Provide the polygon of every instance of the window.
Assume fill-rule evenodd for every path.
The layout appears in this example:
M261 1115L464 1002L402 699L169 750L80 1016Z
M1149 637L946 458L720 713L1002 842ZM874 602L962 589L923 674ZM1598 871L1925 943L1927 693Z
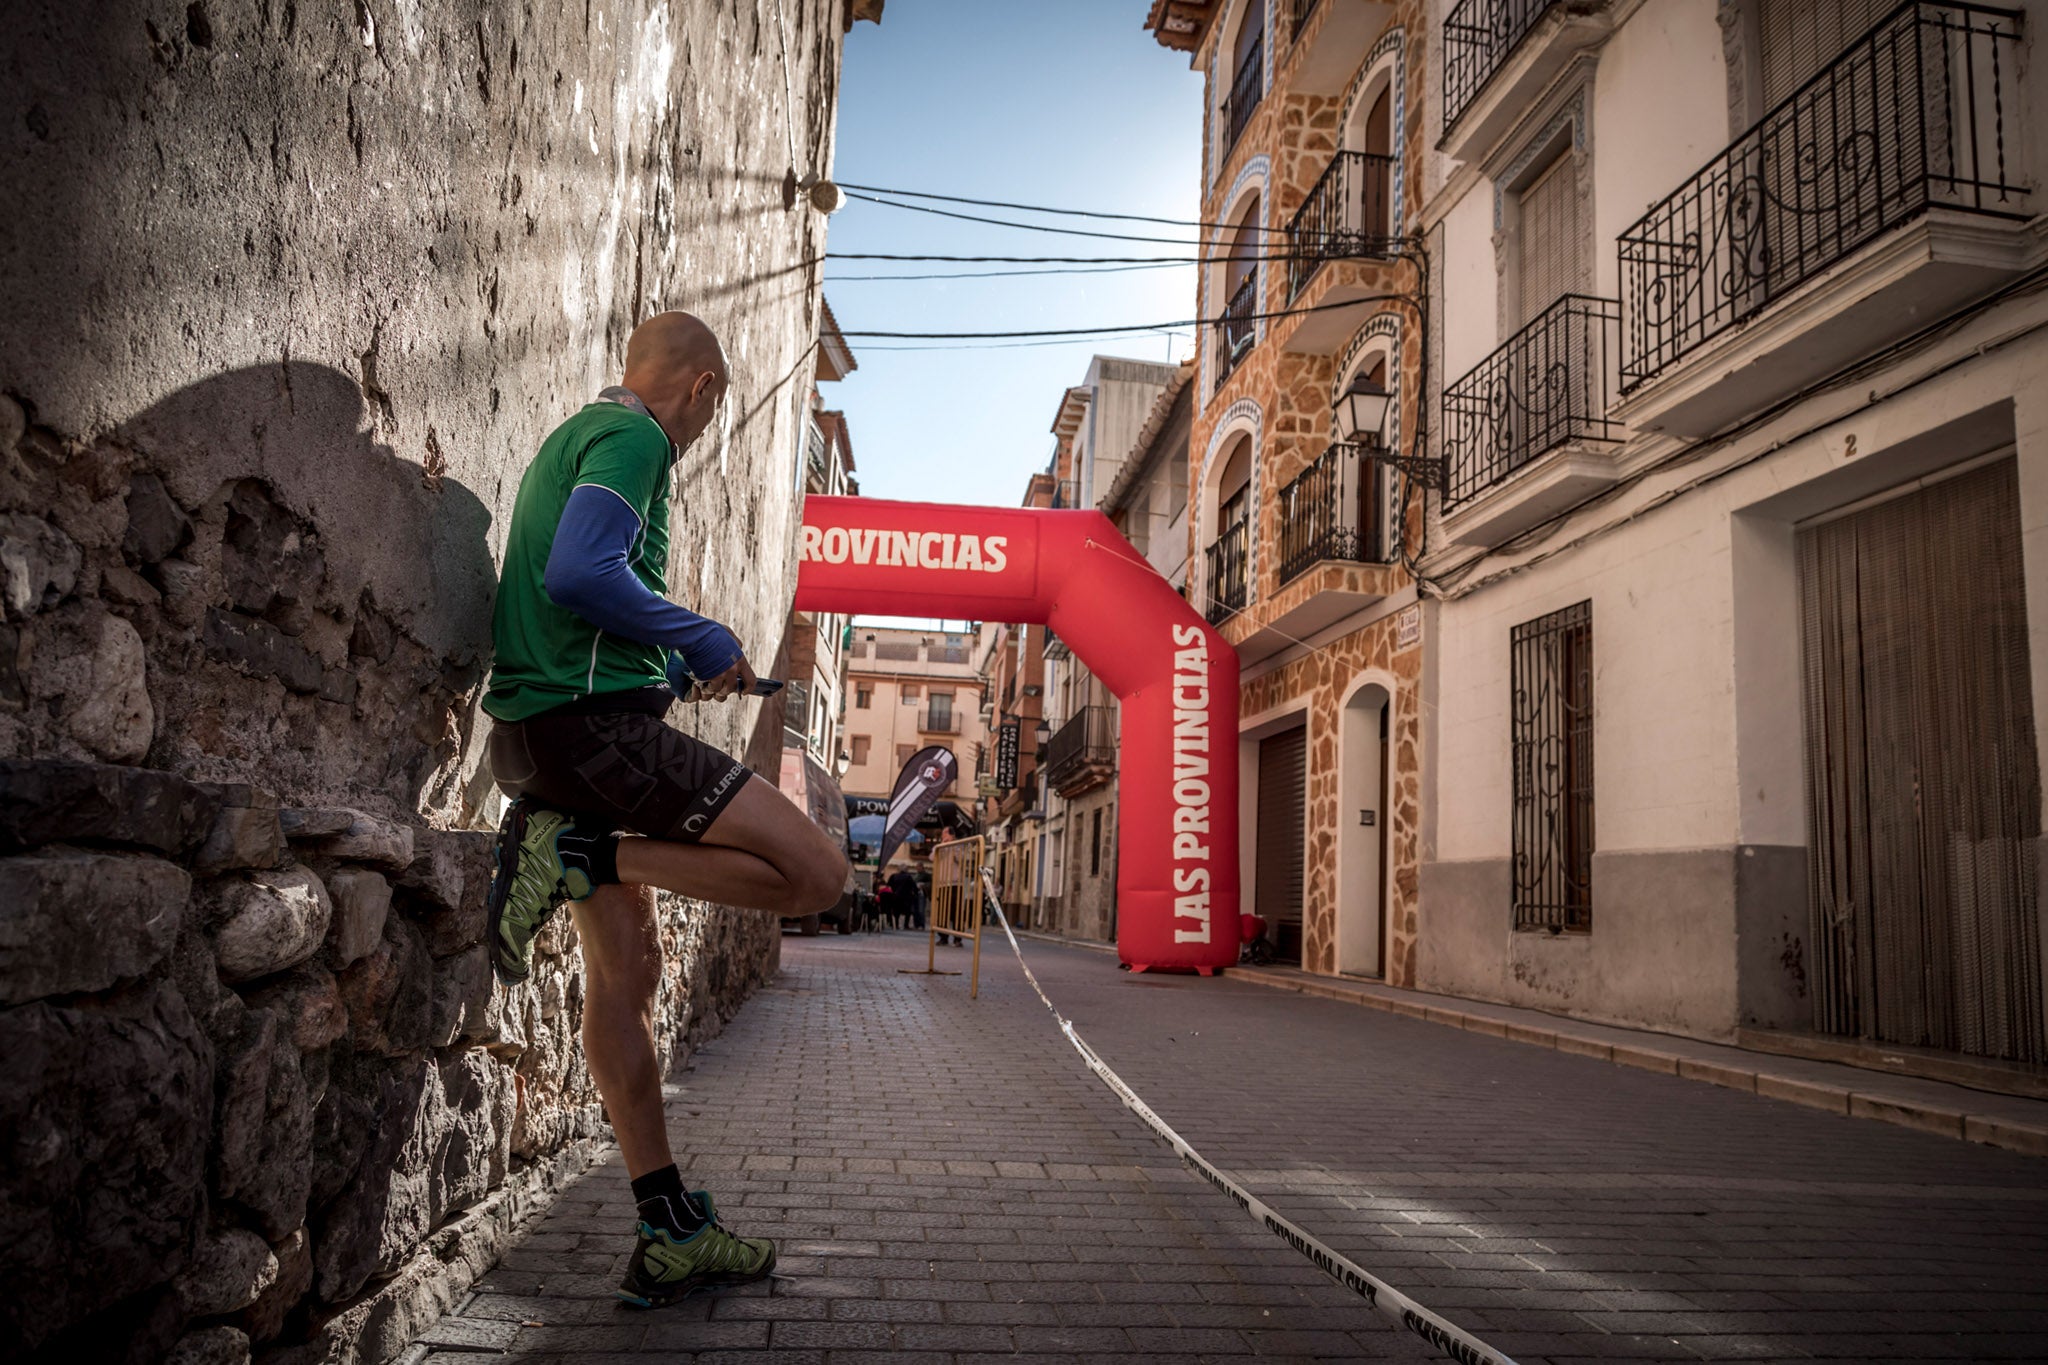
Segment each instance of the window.
M872 701L872 690L871 686L863 684L856 686L855 695L855 705L857 709L869 709Z
M851 737L851 760L854 765L863 765L868 761L872 740L870 736L861 735Z
M920 692L919 685L914 683L905 683L900 685L899 698L903 704L914 705L919 700Z
M1591 609L1589 600L1515 627L1511 633L1512 885L1514 925L1518 929L1587 930L1591 922L1590 862L1594 847L1594 797Z
M1580 200L1575 158L1569 144L1518 192L1518 277L1521 325L1532 321L1561 296L1582 290Z
M1762 112L1776 107L1840 54L1895 7L1890 0L1760 0L1757 13L1758 43L1762 81Z
M896 748L896 765L899 770L908 763L911 757L916 751L913 746L899 744Z
M1103 810L1099 807L1092 812L1091 821L1091 837L1089 868L1089 876L1094 877L1100 875L1103 825Z
M928 723L933 730L943 730L950 729L952 722L953 693L933 691L929 696Z

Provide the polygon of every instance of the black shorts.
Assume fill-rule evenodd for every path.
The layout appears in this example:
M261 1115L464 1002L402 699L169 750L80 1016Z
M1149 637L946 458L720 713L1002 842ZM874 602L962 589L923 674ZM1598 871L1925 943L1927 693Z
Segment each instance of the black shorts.
M749 781L750 769L721 751L666 725L660 717L633 710L552 711L521 722L495 722L487 743L487 763L497 784L509 796L528 796L571 815L593 815L643 835L686 843L696 842Z

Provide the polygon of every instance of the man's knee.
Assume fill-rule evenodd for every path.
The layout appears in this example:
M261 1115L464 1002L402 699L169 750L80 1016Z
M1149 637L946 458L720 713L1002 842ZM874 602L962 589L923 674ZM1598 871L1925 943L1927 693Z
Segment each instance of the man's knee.
M792 880L792 898L797 904L796 913L805 914L817 913L834 907L843 893L850 866L844 852L826 848L803 862Z

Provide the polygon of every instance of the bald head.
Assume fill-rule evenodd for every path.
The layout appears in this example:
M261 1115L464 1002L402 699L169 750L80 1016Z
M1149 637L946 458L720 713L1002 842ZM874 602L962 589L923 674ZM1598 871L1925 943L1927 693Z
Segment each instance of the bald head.
M708 425L728 382L726 363L718 338L702 320L686 312L670 311L650 317L636 328L628 341L624 385L639 396L677 445L688 446Z

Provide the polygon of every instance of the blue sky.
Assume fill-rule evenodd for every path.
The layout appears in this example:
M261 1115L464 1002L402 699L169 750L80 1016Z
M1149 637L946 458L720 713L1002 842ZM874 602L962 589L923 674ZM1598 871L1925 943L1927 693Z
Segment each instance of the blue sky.
M889 0L882 24L857 23L847 38L834 173L838 181L1028 203L1194 219L1197 215L1201 81L1182 54L1160 47L1142 26L1146 0ZM1080 381L1095 352L1163 360L1187 354L1193 338L1185 334L1007 349L884 350L921 343L850 339L859 369L823 392L827 404L847 411L863 495L957 503L1018 504L1030 472L1045 466L1052 447L1050 425L1065 387ZM1019 330L1186 319L1195 313L1193 266L1124 273L866 283L845 276L1035 268L1027 266L908 264L835 260L827 265L825 292L843 329L892 331ZM855 201L830 220L829 251L974 255L1189 255L1176 247L1012 230ZM1037 218L1036 222L1187 240L1193 231L1152 225ZM939 206L992 216L1035 217L957 205Z

